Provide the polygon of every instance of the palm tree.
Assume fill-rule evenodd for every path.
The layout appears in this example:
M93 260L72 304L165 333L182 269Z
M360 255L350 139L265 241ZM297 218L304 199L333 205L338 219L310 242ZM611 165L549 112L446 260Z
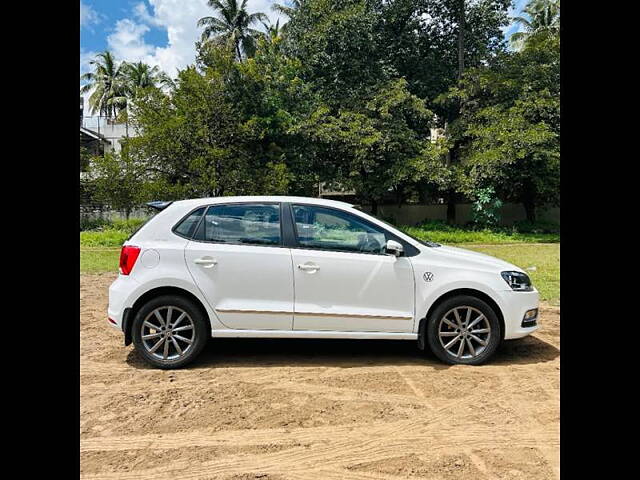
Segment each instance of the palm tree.
M527 43L552 35L558 34L560 29L560 0L531 0L526 6L523 11L528 18L521 16L515 17L514 21L525 27L525 31L513 33L509 41L513 48L518 50L524 47Z
M274 44L277 39L281 36L283 31L283 27L280 27L280 23L279 18L275 24L261 22L265 29L264 36L268 43Z
M272 10L279 13L291 18L297 9L301 8L302 0L289 0L284 4L280 4L276 3L272 5Z
M118 122L124 120L128 131L128 108L131 102L138 94L139 90L150 87L155 88L159 88L164 87L169 88L173 88L174 84L171 78L157 66L152 67L148 64L140 61L135 63L123 62L122 67L122 81L123 85L119 96L114 97L111 101L120 108L120 114L117 118Z
M216 11L218 17L211 16L200 18L197 23L198 27L204 27L201 41L206 42L212 40L227 43L235 49L237 60L242 61L244 55L251 56L255 50L255 40L262 34L251 27L254 23L267 20L265 13L257 13L249 14L246 10L247 0L209 0L208 5Z
M116 116L119 110L125 107L121 101L125 91L124 72L124 64L118 64L110 51L99 52L94 59L89 62L94 67L94 71L86 73L80 77L81 81L88 81L85 85L81 87L80 92L83 93L93 92L89 98L90 111L92 114L98 111L99 115L103 115L109 118Z
M127 63L125 66L125 73L128 89L133 90L139 88L158 87L166 74L160 70L158 66L152 66L140 61L136 63Z

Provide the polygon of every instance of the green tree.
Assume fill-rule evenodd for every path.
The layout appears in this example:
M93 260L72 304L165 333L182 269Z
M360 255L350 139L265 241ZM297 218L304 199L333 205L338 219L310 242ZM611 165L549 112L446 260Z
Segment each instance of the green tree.
M262 22L262 24L265 30L264 38L270 43L275 43L279 39L280 39L283 33L283 30L278 19L275 24Z
M90 169L91 177L90 184L92 188L94 199L124 213L128 220L130 213L136 206L140 206L145 199L144 194L144 188L141 188L145 181L145 166L123 151L119 153L108 152L103 156L97 156L92 158Z
M438 166L438 172L448 171L447 175L438 175L439 180L437 184L430 182L423 183L420 197L428 195L447 198L447 217L450 222L455 221L455 205L460 199L458 193L460 189L459 179L460 147L455 130L451 128L460 114L461 105L455 102L440 103L435 100L457 84L467 68L477 67L488 62L498 53L505 50L502 28L508 24L509 0L396 0L392 2L380 0L376 8L384 19L379 28L379 38L390 70L407 79L410 91L425 100L437 116L437 126L446 128L449 152L446 165Z
M428 133L432 115L422 100L408 92L406 81L399 79L381 86L359 109L342 109L334 114L328 106L321 106L307 119L296 127L300 133L317 151L316 157L332 167L324 172L326 181L333 180L345 187L354 189L359 197L371 203L374 215L379 203L390 192L395 192L401 196L407 184L421 179L427 170L427 166L432 160L438 146L429 142Z
M79 157L79 166L80 172L83 172L87 170L89 166L91 157L86 147L80 146Z
M386 61L378 37L378 31L383 20L375 8L376 1L370 0L345 0L338 3L331 0L308 0L301 3L296 13L287 25L286 46L285 50L288 55L300 60L304 68L302 75L303 79L311 84L326 104L333 108L349 107L360 103L363 97L371 96L378 86L391 80L393 72L386 68Z
M173 82L169 76L164 72L160 70L158 66L151 66L141 61L134 63L125 63L124 68L124 74L126 87L128 91L128 98L134 97L136 89L150 88L173 87Z
M92 92L89 98L89 104L92 114L98 111L100 115L106 116L110 118L115 117L120 110L126 107L126 102L124 102L126 85L125 84L124 65L117 62L111 52L105 51L97 54L95 58L89 62L94 71L83 74L79 80L87 82L80 90L81 94Z
M303 119L307 118L317 100L310 87L301 77L302 65L299 60L284 55L282 51L282 37L278 37L259 39L256 55L242 64L236 64L235 81L228 82L228 88L234 104L240 109L247 141L246 147L250 156L258 160L261 164L272 165L275 172L286 172L287 183L289 194L314 195L317 191L318 173L311 165L315 164L312 154L312 150L295 130L295 125Z
M302 3L302 0L289 0L282 4L274 3L271 7L273 11L277 12L291 18L300 7Z
M204 28L202 35L202 43L212 40L218 43L225 43L233 46L238 61L242 61L245 56L252 56L255 50L255 40L262 33L250 27L255 23L267 21L266 15L260 12L249 14L246 9L247 0L242 0L239 4L238 0L208 0L208 4L219 16L208 16L199 19L197 25Z
M457 124L462 140L462 161L467 174L464 190L471 196L481 188L493 187L502 200L523 203L528 221L535 221L537 207L545 205L559 205L560 143L560 68L559 37L547 37L519 52L506 53L498 58L490 67L474 69L468 72L459 89L452 90L451 95L464 104L462 116Z
M119 97L115 97L113 101L122 108L116 120L127 123L127 137L128 135L128 112L130 105L136 98L139 94L141 90L148 88L167 88L171 89L175 86L170 77L157 66L151 66L143 62L139 62L133 63L123 62L122 67L122 79L123 85Z
M515 32L510 38L510 42L513 47L518 50L523 48L528 44L545 39L550 36L555 36L559 35L560 29L560 0L531 0L526 6L523 11L526 16L521 15L514 18L514 21L524 27L525 30L521 32Z
M228 50L222 49L215 58L216 66L204 66L203 73L191 67L180 72L171 95L152 89L145 89L132 108L139 137L130 139L128 144L133 155L145 160L148 174L173 186L173 194L181 196L215 196L268 193L285 193L290 176L275 147L273 153L268 152L270 144L261 149L261 124L247 115L237 82L228 82L229 78L238 78L240 64L226 57ZM205 57L212 59L212 52L208 46Z

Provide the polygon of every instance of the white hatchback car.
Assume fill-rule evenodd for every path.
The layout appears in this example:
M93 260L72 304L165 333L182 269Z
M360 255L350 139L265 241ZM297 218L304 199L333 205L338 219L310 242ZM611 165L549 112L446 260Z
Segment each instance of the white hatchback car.
M210 337L387 339L416 340L422 350L427 345L440 360L452 364L480 364L489 358L502 340L524 337L537 329L538 293L525 273L516 266L486 255L418 240L346 203L312 198L267 196L259 197L227 197L166 202L153 205L161 211L139 229L122 247L119 278L109 288L108 322L124 332L125 346L133 342L143 359L160 368L180 368L196 358Z

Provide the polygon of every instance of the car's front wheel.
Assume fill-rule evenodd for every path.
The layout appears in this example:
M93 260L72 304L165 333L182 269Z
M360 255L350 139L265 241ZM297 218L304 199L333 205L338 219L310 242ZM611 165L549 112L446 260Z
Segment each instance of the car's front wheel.
M135 316L132 328L132 335L134 346L141 356L149 363L159 368L168 369L180 368L194 360L204 347L210 335L202 312L193 302L186 298L174 295L164 295L151 300L141 307Z
M462 364L477 365L483 363L493 355L501 340L501 331L499 319L491 307L485 302L475 297L463 295L447 299L437 306L428 319L426 331L427 340L431 350L440 360L450 364Z

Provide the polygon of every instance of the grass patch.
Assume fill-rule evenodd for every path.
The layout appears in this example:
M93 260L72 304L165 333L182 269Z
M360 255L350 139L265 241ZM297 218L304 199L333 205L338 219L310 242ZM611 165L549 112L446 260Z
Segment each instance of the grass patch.
M110 272L117 273L119 265L120 248L80 248L80 273L97 273Z
M464 248L487 254L507 261L525 270L530 276L535 287L539 290L541 299L554 305L560 305L560 244L534 245L519 244L521 245L481 245L465 245ZM529 267L535 267L535 271L528 270Z
M511 227L500 227L492 229L480 229L468 226L449 225L440 221L432 221L416 226L403 226L398 228L417 239L447 244L457 244L466 243L489 244L536 243L560 243L559 226L551 224L530 224L522 222Z
M130 235L128 232L114 229L106 229L101 231L88 231L80 232L80 243L81 247L120 247Z

